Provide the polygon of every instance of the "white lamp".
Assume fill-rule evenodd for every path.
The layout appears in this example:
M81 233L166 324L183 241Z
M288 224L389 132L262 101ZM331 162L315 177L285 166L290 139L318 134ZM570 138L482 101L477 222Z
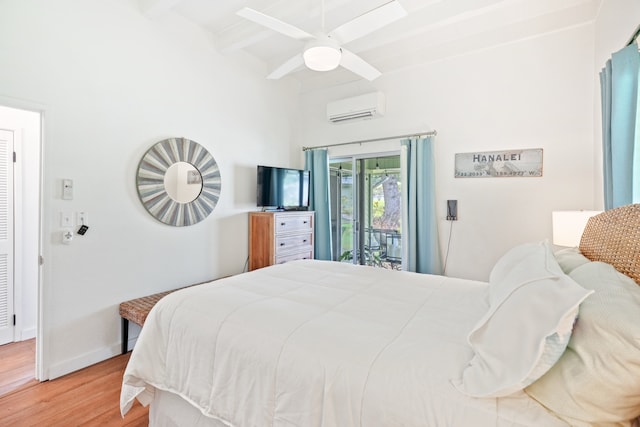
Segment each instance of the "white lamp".
M601 213L601 211L588 211L583 210L579 211L552 211L553 244L560 246L576 247L579 246L580 240L585 227L589 219L595 215Z
M316 71L329 71L338 67L340 63L342 52L337 42L325 35L318 35L316 39L310 41L305 47L303 54L305 65L309 68Z

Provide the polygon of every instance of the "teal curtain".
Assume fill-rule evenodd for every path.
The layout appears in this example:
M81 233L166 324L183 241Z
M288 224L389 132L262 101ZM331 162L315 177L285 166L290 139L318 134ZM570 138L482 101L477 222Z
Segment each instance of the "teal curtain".
M305 169L310 170L311 182L309 197L310 201L310 209L315 211L315 224L314 247L315 259L326 260L332 260L331 225L330 213L329 170L328 151L325 149L315 149L305 151Z
M435 202L435 181L433 147L433 137L405 139L401 141L402 223L403 255L402 270L423 273L442 274L442 267L439 243Z
M603 162L605 210L633 203L640 203L640 149L639 132L638 107L639 97L638 84L640 68L640 55L637 44L634 43L614 54L600 73L602 112Z

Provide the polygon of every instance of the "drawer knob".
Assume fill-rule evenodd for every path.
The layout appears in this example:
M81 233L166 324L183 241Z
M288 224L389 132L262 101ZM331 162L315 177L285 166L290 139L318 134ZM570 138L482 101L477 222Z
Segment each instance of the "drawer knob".
M283 246L285 246L285 243L280 243L281 248Z
M306 243L307 241L307 239L305 239L304 238L303 243Z
M302 222L305 224L307 224L309 222L305 220L305 221Z
M280 224L281 226L285 226L286 223L285 222L281 222Z

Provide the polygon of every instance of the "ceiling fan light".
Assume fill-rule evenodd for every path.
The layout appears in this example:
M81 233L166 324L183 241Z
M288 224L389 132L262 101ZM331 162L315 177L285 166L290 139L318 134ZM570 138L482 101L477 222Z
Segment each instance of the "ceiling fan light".
M342 53L340 49L336 47L323 45L315 45L317 46L312 46L306 49L303 54L305 65L309 68L316 71L327 71L332 70L338 67L340 63Z

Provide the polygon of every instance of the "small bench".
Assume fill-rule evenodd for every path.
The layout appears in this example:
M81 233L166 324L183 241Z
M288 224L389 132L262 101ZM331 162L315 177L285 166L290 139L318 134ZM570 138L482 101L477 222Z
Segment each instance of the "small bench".
M126 354L128 350L128 339L129 323L130 321L142 327L149 313L159 300L165 296L176 291L189 287L211 282L216 279L180 288L142 297L124 302L119 305L119 313L122 319L121 323L122 333L122 354Z

